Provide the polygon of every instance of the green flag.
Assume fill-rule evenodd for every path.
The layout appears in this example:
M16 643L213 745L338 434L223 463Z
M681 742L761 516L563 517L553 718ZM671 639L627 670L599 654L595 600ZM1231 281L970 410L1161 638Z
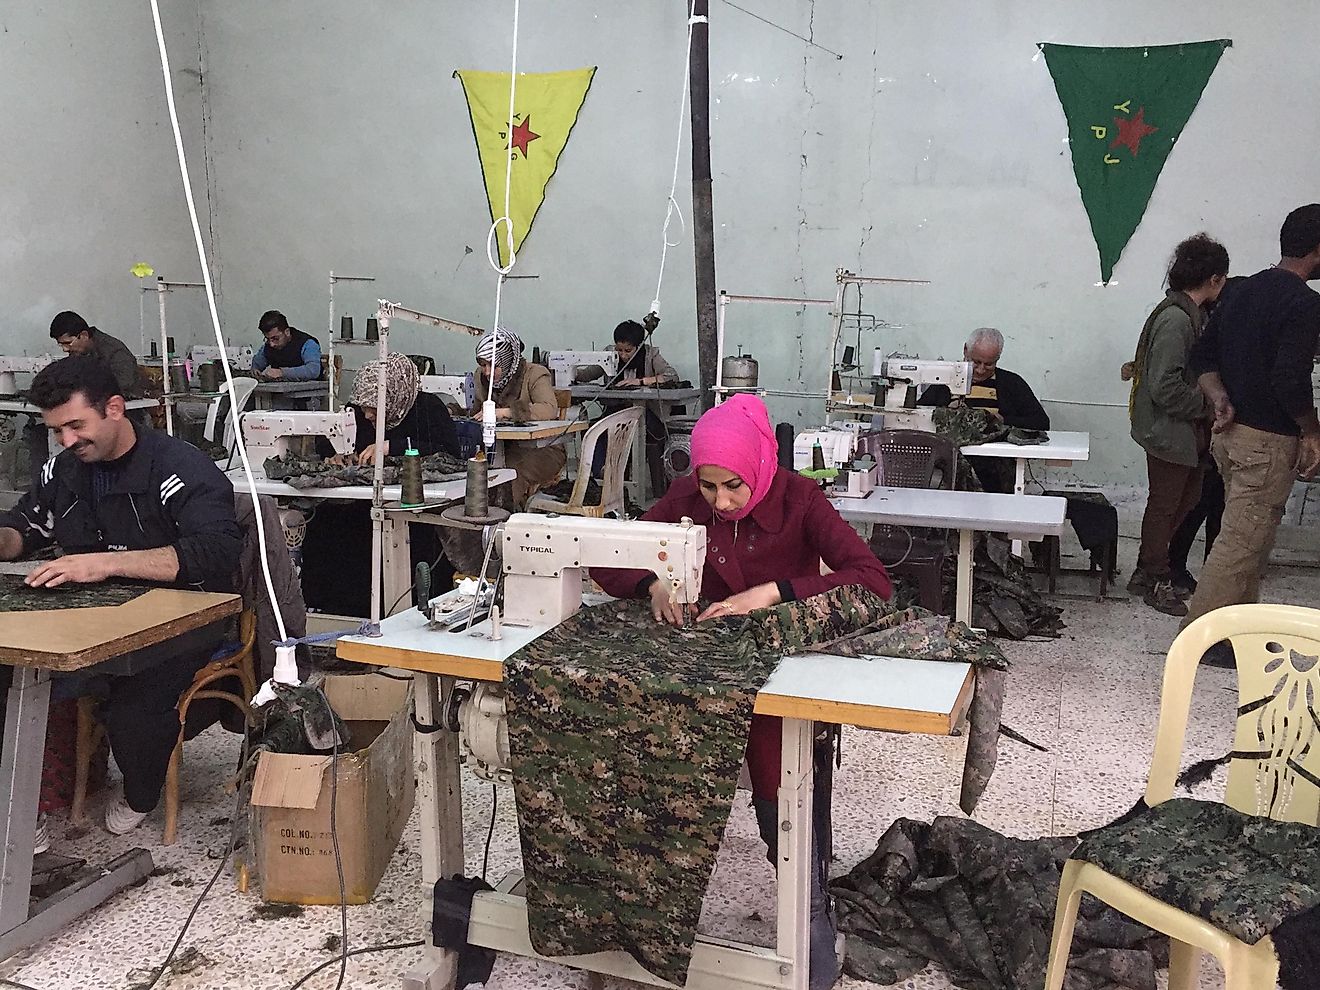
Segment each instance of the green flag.
M1141 220L1167 158L1194 109L1230 39L1165 46L1100 48L1047 44L1041 46L1067 121L1074 171L1099 252L1103 282L1108 283L1118 258Z

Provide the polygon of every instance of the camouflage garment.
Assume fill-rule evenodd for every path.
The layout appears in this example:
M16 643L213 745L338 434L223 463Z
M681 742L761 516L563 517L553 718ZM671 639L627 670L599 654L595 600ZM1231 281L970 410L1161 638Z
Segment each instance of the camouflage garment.
M103 582L92 584L66 584L53 588L29 588L20 575L0 575L0 612L20 612L116 606L130 602L152 589L149 585L114 582Z
M1320 828L1245 814L1221 803L1179 798L1167 801L1132 817L1087 834L1073 857L1094 864L1167 903L1207 921L1250 945L1254 944L1286 920L1320 905Z
M901 983L936 962L953 985L968 990L1039 990L1043 986L1062 865L1076 845L1075 837L1022 840L1005 837L969 820L941 816L930 824L900 818L883 834L873 854L831 885L841 930L847 935L846 974L882 985ZM1084 898L1079 914L1067 982L1068 990L1156 990L1155 969L1167 965L1168 941L1094 899Z
M1007 685L1008 662L1002 651L986 635L948 617L936 615L918 607L896 610L882 622L859 634L829 646L823 652L847 656L874 655L940 661L970 663L975 669L975 688L968 716L968 740L960 792L960 808L968 815L972 814L997 765L1000 722Z
M272 481L281 481L299 490L320 488L373 485L374 465L338 465L317 457L301 458L286 455L282 458L268 458L263 465L265 476ZM466 462L446 453L439 453L422 458L422 470L424 483L436 483L466 479ZM403 457L386 457L383 472L383 483L387 485L399 484Z
M861 589L847 588L743 616L674 628L656 625L646 602L614 602L580 612L505 662L505 679L512 762L526 881L531 943L539 953L556 957L622 948L658 978L684 984L702 902L735 792L756 694L784 652L814 648L866 627L890 610L884 601Z

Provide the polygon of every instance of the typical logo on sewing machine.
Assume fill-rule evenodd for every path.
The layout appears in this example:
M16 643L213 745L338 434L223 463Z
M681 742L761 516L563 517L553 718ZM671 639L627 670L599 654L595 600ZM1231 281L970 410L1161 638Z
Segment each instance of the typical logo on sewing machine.
M535 546L519 545L519 551L544 554L553 553L553 548L549 546Z

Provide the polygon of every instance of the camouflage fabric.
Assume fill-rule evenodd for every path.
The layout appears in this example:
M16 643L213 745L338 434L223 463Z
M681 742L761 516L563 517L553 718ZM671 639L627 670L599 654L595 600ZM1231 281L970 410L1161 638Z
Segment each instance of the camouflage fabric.
M1164 802L1133 817L1087 834L1074 856L1097 865L1163 901L1199 917L1247 943L1253 945L1287 919L1320 905L1320 828L1245 814L1221 803L1179 798Z
M879 598L858 589L841 590L745 616L675 628L655 625L646 602L615 602L580 612L505 662L505 679L512 762L526 881L531 943L540 954L559 956L618 949L628 951L652 974L681 986L685 980L703 897L734 796L756 694L783 652L811 648L865 627L888 608Z
M268 458L262 466L266 477L274 481L281 481L300 490L308 489L353 486L369 486L373 484L373 465L337 465L319 457L301 458L286 455L281 458ZM422 458L423 482L434 483L466 479L466 463L451 455L440 453ZM387 456L383 470L383 483L387 485L399 484L403 458Z
M116 582L102 582L94 584L65 584L52 589L28 587L20 575L0 575L0 612L17 612L115 606L130 602L150 590L150 586Z
M975 689L968 716L968 744L965 756L959 806L967 814L972 814L997 765L999 731L1004 698L1006 694L1008 661L1000 649L985 634L947 617L936 615L918 607L904 609L893 609L889 616L860 633L827 647L823 652L849 656L877 655L973 664L975 671Z
M959 448L969 445L1004 440L1008 435L1010 429L986 409L957 405L933 409L933 423L936 433L949 439Z
M968 990L1038 990L1043 985L1062 866L1077 843L1072 837L1013 840L963 818L940 817L930 824L900 818L884 833L872 855L832 883L840 929L847 938L846 974L883 985L901 983L936 962L953 985ZM1085 898L1079 913L1067 983L1068 990L1156 990L1155 969L1167 965L1168 941L1095 899Z

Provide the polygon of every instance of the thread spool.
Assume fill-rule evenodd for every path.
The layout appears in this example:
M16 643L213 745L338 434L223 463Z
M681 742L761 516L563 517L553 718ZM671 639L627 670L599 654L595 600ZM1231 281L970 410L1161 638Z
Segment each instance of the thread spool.
M221 365L219 361L211 361L198 366L198 380L200 391L209 393L218 391L223 374Z
M366 340L371 341L375 341L379 340L379 326L378 319L374 317L367 318L366 331Z
M155 359L159 357L158 345L157 341L153 340L150 342L149 357Z
M489 502L488 479L489 464L483 453L479 451L476 455L468 460L464 505L464 516L471 518L485 518L490 514Z
M794 425L790 423L778 423L775 430L778 453L778 462L779 466L791 471L794 466L793 451L795 440Z
M420 452L413 448L409 438L409 445L404 454L401 477L401 489L400 504L404 507L416 507L422 505L425 499Z
M823 449L818 439L813 446L812 451L812 471L824 471L826 466L825 463Z
M353 340L354 336L353 321L353 316L341 316L341 339L346 341Z
M167 339L167 354L172 355L176 352L175 345L175 338L170 335Z

